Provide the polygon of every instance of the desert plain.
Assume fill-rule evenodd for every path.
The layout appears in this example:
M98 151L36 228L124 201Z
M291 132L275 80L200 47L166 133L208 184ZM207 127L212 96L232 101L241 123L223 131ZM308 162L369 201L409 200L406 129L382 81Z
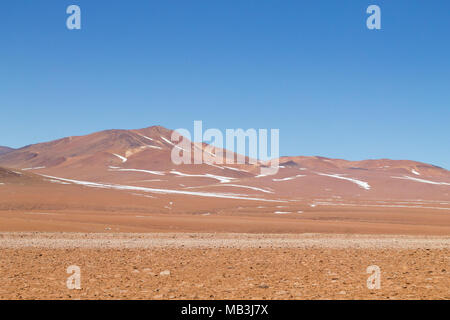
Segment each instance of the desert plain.
M38 233L1 233L1 278L0 299L247 299L450 299L449 255L450 238L409 236L325 235L312 234L294 235L208 234L132 234ZM67 267L77 265L81 272L81 289L73 290L67 289ZM380 268L380 289L369 289L367 285L367 267L376 265Z

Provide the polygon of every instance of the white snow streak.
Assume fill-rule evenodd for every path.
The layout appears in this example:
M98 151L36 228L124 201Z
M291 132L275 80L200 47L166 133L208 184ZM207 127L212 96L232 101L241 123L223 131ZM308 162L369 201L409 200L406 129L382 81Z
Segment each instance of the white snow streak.
M339 174L332 174L316 173L319 175L326 176L338 179L346 180L354 183L364 189L369 190L371 189L370 185L366 182L351 178L345 177Z
M140 135L142 137L151 141L153 141L155 140L151 138L144 135L138 133L138 135Z
M384 205L358 204L351 204L341 203L321 202L317 202L318 205L333 206L342 206L363 207L378 207L399 208L420 208L427 209L446 210L450 210L450 208L438 207L421 206L413 205L409 206L405 205Z
M25 168L21 169L22 171L33 170L43 169L47 167L43 166L40 166L42 167L37 167Z
M224 166L224 168L236 171L247 172L249 171L241 169L240 169L227 166Z
M147 148L151 148L158 149L162 150L162 148L158 146L146 145Z
M209 174L203 174L205 175L199 174L189 174L183 173L173 170L169 172L171 173L179 176L192 177L203 177L210 178L218 180L222 183L226 183L230 182L235 179L235 178L220 176Z
M249 197L242 195L225 194L217 193L197 192L193 192L178 190L163 189L151 188L132 186L113 184L104 184L92 182L83 181L61 178L52 176L42 175L43 176L52 179L56 179L58 180L88 187L108 189L121 190L128 190L145 192L161 194L177 194L197 196L230 199L251 200L255 201L276 202L285 202L281 200L264 199L260 198Z
M176 145L171 141L162 136L160 137L166 142L174 146Z
M152 174L157 175L165 175L165 173L163 172L158 171L154 171L138 169L119 169L115 168L113 169L108 170L111 171L123 171L136 172L140 172Z
M273 179L271 180L277 182L282 181L286 181L295 179L299 177L303 177L306 175L295 175L297 176L283 178L277 179Z
M228 186L244 188L251 189L256 191L260 191L266 193L274 193L271 191L260 188L249 186L241 185L231 184L227 184L223 186Z
M114 155L122 160L122 163L125 163L128 159L127 158L117 154L113 153L113 155Z
M190 150L186 150L186 149L179 147L181 146L176 145L171 141L162 136L160 137L166 142L178 149L182 150L189 153L190 152L191 152Z
M410 180L418 182L430 184L437 185L450 185L450 183L442 182L437 182L429 180L421 179L408 176L404 176L402 177L391 177L394 178L401 179Z
M45 180L53 183L56 183L65 185L69 185L70 183L65 182L58 180L52 179L48 179L50 180Z

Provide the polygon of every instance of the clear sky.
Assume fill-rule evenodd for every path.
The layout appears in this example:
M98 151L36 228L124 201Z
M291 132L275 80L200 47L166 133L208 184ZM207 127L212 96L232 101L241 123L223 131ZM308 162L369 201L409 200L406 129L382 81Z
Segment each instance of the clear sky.
M172 129L185 128L192 130L194 120L202 120L205 128L280 128L280 155L317 155L355 160L375 158L412 159L450 168L450 1L388 0L350 1L300 0L157 0L148 1L8 0L0 4L0 145L16 147L72 135L81 135L105 129L125 129L140 128L158 124ZM66 8L72 4L80 5L82 12L82 29L70 31L66 27ZM371 3L381 7L381 30L368 30L366 9Z

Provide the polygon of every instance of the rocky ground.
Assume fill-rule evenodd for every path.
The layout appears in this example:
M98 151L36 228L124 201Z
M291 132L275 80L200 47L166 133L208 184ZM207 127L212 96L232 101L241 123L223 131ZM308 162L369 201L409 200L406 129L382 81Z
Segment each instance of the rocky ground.
M1 233L0 238L0 299L450 299L450 282L449 265L450 251L449 238L408 236L304 235L161 234L81 234ZM77 265L81 272L81 290L71 290L67 288L67 267ZM380 289L368 289L367 284L367 267L373 265L380 267Z

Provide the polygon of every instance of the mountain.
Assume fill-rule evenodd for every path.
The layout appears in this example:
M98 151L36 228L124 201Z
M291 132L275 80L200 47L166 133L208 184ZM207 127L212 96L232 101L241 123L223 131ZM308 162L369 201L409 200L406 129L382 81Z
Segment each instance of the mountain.
M7 147L3 146L0 146L0 155L5 154L14 150L14 149Z
M138 170L163 171L174 171L181 167L187 167L190 174L203 173L207 174L217 172L218 168L207 164L197 165L184 165L178 166L172 163L171 155L174 144L171 140L172 131L159 126L152 127L136 130L107 130L83 136L73 136L49 142L30 145L0 156L0 166L36 171L35 172L53 174L67 178L102 179L112 182L122 182L130 176L148 176L148 172ZM223 169L233 177L249 176L251 174L237 169L242 166L238 165ZM192 158L190 162L194 162L194 149L205 149L207 145L188 141L191 147ZM120 171L129 173L128 175L118 174Z
M98 210L108 212L150 212L161 214L201 214L259 217L272 217L299 219L309 219L312 225L317 226L330 219L341 224L348 219L366 223L389 221L414 225L433 222L437 225L442 223L441 216L450 213L450 171L417 161L380 159L374 160L352 161L314 156L279 157L279 171L274 175L261 175L262 162L251 164L248 158L244 164L174 164L171 159L172 151L178 151L171 139L172 131L160 126L153 126L136 130L107 130L83 136L74 136L48 142L31 145L0 155L0 166L30 179L24 180L0 178L0 191L5 193L0 202L0 207L10 208L12 197L20 197L31 208L72 208L71 210ZM191 152L191 161L194 162L195 150L209 153L208 144L194 143L186 139L186 146ZM39 181L39 188L26 181Z

